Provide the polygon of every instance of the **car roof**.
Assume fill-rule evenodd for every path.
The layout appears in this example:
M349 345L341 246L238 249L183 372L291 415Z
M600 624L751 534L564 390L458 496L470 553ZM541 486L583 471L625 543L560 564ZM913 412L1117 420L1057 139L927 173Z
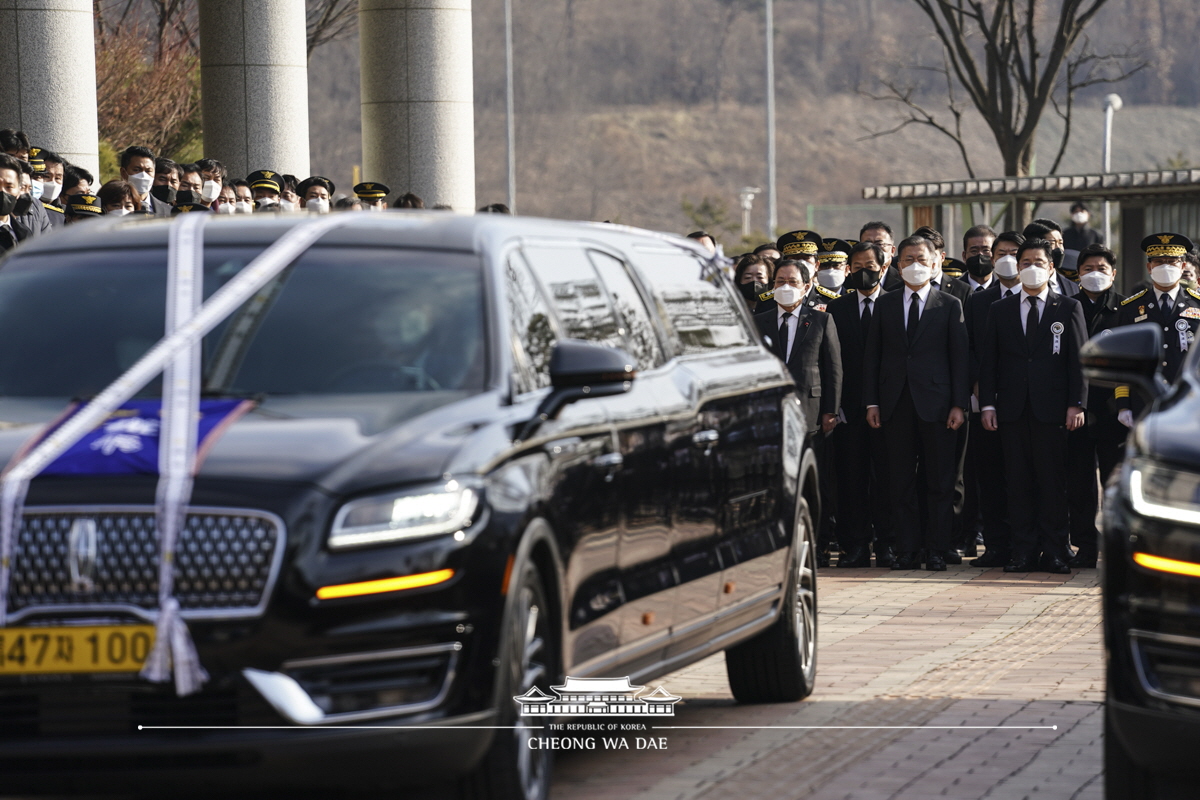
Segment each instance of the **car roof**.
M396 210L379 213L340 212L352 217L345 226L329 231L318 241L321 246L397 246L481 253L515 237L570 237L605 241L618 246L660 243L673 245L700 255L707 255L699 245L682 237L604 223L578 222L496 214L460 214L443 211ZM166 247L171 219L120 218L85 221L27 241L12 252L23 256L57 252ZM266 246L296 226L314 222L318 218L304 213L260 213L249 215L213 215L204 228L204 244L219 246Z

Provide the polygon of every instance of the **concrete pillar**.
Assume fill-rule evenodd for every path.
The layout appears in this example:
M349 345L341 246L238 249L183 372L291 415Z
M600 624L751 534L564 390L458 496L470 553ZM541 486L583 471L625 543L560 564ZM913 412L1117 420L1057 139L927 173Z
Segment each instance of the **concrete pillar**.
M458 211L471 212L475 207L475 186L471 0L359 0L363 158L363 180L384 182L397 194L411 191L422 197L428 207L444 202Z
M309 175L309 134L305 0L199 0L202 109L205 156L223 161L232 176L242 177L262 168L292 174L302 180Z
M0 96L0 127L24 130L33 146L46 148L89 170L99 179L98 133L92 0L0 0Z

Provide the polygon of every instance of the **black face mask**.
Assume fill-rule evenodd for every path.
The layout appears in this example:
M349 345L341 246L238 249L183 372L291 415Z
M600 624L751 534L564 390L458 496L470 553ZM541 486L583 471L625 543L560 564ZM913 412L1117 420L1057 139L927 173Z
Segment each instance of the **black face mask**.
M0 217L12 214L18 202L17 196L0 190Z
M766 284L755 282L749 283L742 283L738 285L739 291L744 299L748 302L760 301L769 299L773 292L770 286Z
M1057 269L1061 266L1065 254L1063 250L1059 248L1053 248L1051 252L1051 256L1054 267Z
M874 270L862 269L849 275L846 281L845 286L851 289L858 290L863 290L869 292L879 285L882 277L882 272Z
M177 191L176 189L166 184L160 184L152 187L150 191L151 196L168 205L174 205L176 201Z
M33 198L30 194L26 193L21 195L17 198L16 203L12 211L13 215L22 216L29 214L31 210L33 202Z
M969 274L977 279L981 279L991 274L993 270L992 262L981 258L972 258L967 260L966 264Z

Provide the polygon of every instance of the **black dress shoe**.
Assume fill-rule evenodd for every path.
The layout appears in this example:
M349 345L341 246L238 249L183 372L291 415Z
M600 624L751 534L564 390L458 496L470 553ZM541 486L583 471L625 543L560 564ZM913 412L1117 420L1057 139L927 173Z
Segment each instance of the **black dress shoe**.
M890 547L884 547L875 550L875 566L881 568L890 568L894 565L895 559L895 555Z
M897 554L891 567L894 570L908 570L919 569L921 565L918 555L915 553L910 552Z
M828 568L830 565L830 555L828 551L820 551L816 556L817 568Z
M1009 573L1024 573L1038 571L1038 563L1036 558L1018 558L1014 557L1009 563L1004 566L1004 572Z
M963 559L961 554L957 550L951 549L941 554L945 564L949 564L958 565L963 563Z
M1096 553L1088 553L1081 549L1068 561L1068 566L1074 569L1094 569L1097 565L1097 557Z
M1071 569L1066 562L1056 557L1043 557L1040 561L1037 571L1053 574L1071 574Z
M970 566L982 568L993 568L1005 566L1010 561L1009 554L994 550L985 550L984 554L970 562Z
M926 560L926 569L929 571L944 571L947 569L945 556L942 554L934 552L929 554Z
M840 556L837 567L841 568L866 568L870 567L870 550L865 546L856 546L850 548Z

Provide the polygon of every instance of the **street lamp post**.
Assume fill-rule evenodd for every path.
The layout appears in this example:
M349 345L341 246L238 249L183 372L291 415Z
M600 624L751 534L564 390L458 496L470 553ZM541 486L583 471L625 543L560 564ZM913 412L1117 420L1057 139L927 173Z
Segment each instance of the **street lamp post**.
M1112 93L1105 98L1105 127L1102 156L1103 160L1103 172L1107 175L1111 170L1111 162L1112 126L1114 113L1122 108L1123 102L1119 95ZM1106 246L1112 248L1111 227L1111 203L1106 199L1103 206L1104 241Z
M504 0L505 24L505 57L506 79L506 135L507 157L507 203L511 213L516 214L515 137L514 100L513 46L512 0Z
M742 233L745 238L750 235L752 226L751 215L754 197L763 190L759 187L744 187L739 191L739 196L742 212Z
M767 239L774 239L778 227L776 177L775 105L775 92L773 30L773 0L765 0L765 48L766 70L766 109L767 143L766 151L767 167Z

